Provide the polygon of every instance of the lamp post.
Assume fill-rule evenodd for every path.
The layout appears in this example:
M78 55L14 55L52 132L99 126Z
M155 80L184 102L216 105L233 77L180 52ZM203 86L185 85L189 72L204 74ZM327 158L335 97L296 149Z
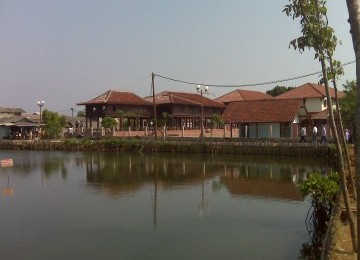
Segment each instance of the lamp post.
M41 138L41 132L42 116L42 107L44 106L45 102L46 101L37 101L37 105L39 106L40 112L40 125L39 123L40 127L39 134L40 134L39 138Z
M39 106L40 112L40 126L42 122L42 107L44 106L45 102L46 101L37 101L37 105Z
M204 117L203 110L203 94L209 93L208 92L208 87L203 85L197 85L196 88L197 92L200 93L201 97L201 121L200 125L201 129L201 138L203 141L204 137L204 128L203 121Z

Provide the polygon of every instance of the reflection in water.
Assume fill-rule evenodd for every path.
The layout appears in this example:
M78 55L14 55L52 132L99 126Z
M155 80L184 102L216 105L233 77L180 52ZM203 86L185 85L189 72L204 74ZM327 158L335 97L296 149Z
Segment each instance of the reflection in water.
M10 228L18 227L8 251L1 250L0 258L10 260L9 255L18 250L18 237L24 238L30 249L27 253L47 255L42 250L49 248L48 259L53 252L54 245L59 245L59 250L66 254L64 248L68 248L68 255L78 252L77 259L90 259L85 257L93 254L95 250L110 254L105 259L170 259L180 253L184 255L183 259L199 259L206 250L210 259L220 259L222 254L227 259L238 259L239 255L246 259L264 259L258 255L279 254L271 259L295 259L302 244L307 238L304 222L308 204L300 194L297 187L313 171L327 171L328 167L326 162L291 158L281 158L234 156L217 156L193 154L137 154L86 152L73 153L59 152L21 152L14 154L16 161L14 171L7 183L7 194L11 194L11 185L15 186L17 191L12 200L3 199L3 212L10 212L19 218L0 214L0 223L12 223L12 226L5 225L1 226L2 231L10 233ZM6 181L5 171L0 171L4 189ZM49 183L44 187L38 185L40 179ZM55 214L43 214L47 212L55 212ZM43 242L46 236L50 241ZM79 248L87 248L82 252Z
M202 172L201 177L202 175L201 182L201 203L200 201L198 212L199 210L199 217L203 217L204 214L210 211L207 200L205 198L205 193L204 182L206 175L205 163L203 163Z
M244 195L258 197L299 201L303 199L296 185L306 179L307 174L316 170L321 171L317 168L318 162L292 159L291 162L265 157L242 157L240 161L235 158L228 157L225 161L220 157L202 157L196 158L190 155L145 155L141 154L136 156L122 153L90 153L86 159L87 182L90 188L98 189L111 196L119 196L139 190L143 186L153 182L156 188L159 184L162 188L180 188L187 185L203 185L205 180L213 180L213 188L218 190L224 188L235 197ZM203 210L207 205L202 190L202 200L199 211Z
M14 194L14 190L11 186L10 188L10 176L8 176L7 179L7 183L6 187L2 190L2 195L5 196L12 196Z

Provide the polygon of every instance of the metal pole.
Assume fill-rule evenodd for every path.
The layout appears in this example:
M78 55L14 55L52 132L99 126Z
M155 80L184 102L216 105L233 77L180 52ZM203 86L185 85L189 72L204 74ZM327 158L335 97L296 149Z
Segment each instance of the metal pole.
M204 139L204 128L203 121L204 117L203 112L203 92L202 90L200 91L201 95L201 138L203 142Z
M155 141L157 138L157 115L155 99L155 92L154 79L155 75L156 74L152 73L152 86L151 84L152 88L153 102L154 120L154 131L155 129L154 135Z

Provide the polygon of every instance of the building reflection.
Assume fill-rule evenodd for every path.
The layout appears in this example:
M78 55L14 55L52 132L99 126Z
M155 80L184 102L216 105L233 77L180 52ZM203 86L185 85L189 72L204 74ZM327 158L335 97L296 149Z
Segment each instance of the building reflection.
M198 158L190 155L171 155L167 154L155 155L135 155L119 153L93 153L88 157L86 162L87 182L88 186L95 189L100 189L105 193L111 196L117 196L138 191L145 185L153 184L156 188L167 189L190 185L198 185L203 188L204 181L213 180L213 189L225 188L233 196L249 196L299 201L303 199L297 187L306 178L307 174L316 171L329 171L330 167L325 164L319 167L319 161L309 160L284 159L264 157L242 157L241 161L237 158L227 158L206 156Z
M14 187L13 189L10 185L10 176L7 177L7 182L6 186L2 191L2 195L6 197L13 196L14 192Z

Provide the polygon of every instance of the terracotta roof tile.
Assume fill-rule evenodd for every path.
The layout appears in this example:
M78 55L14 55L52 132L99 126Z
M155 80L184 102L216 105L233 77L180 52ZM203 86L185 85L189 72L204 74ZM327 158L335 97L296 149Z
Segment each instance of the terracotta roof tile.
M165 91L155 95L155 100L156 104L173 104L194 105L201 105L201 95L197 93L196 93L173 92ZM203 106L208 107L224 107L224 105L223 104L203 96L202 98L203 102ZM152 97L147 97L146 99L152 102Z
M268 100L231 102L227 107L224 112L222 116L226 123L253 123L257 122L261 123L280 122L292 122L295 118L300 107L301 103L301 99L288 99L280 100L270 99Z
M259 92L260 91L242 90L238 89L219 97L215 99L215 101L223 103L227 103L235 101L241 101L258 100L273 99L273 97L265 93Z
M327 119L329 114L328 109L326 109L320 112L314 113L313 113L310 115L312 119Z
M147 101L133 93L120 91L108 90L108 91L102 94L95 98L85 102L78 103L77 105L99 104L115 104L136 105L151 105L151 103Z
M302 98L321 98L326 97L326 95L325 86L311 83L307 83L303 85L302 85L284 93L274 98L277 99L283 99ZM331 97L335 97L335 92L333 88L329 88L330 95ZM340 99L343 95L343 91L338 91L338 96Z

